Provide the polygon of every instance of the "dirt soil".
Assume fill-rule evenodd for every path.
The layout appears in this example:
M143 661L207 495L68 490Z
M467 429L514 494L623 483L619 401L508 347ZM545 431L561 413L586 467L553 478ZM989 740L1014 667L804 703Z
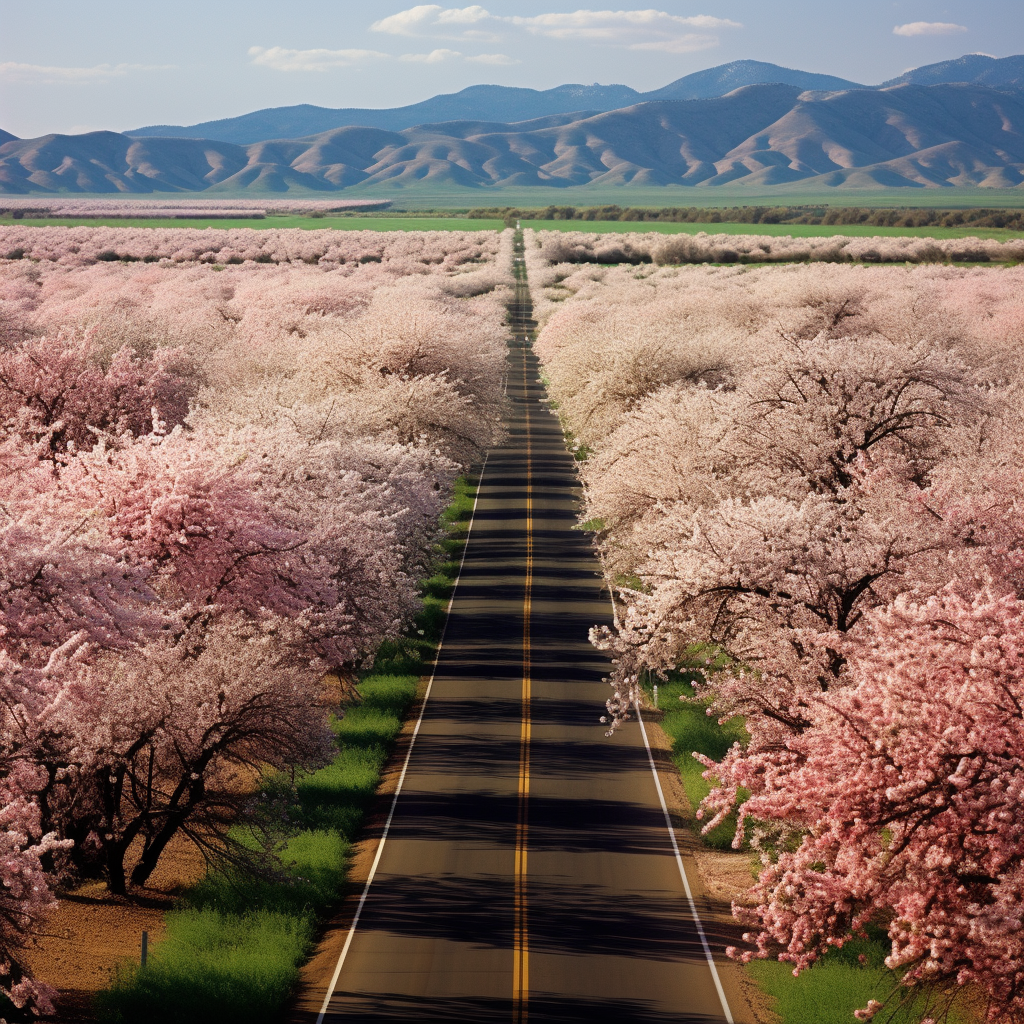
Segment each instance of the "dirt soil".
M27 959L30 968L37 977L58 989L57 1015L50 1019L61 1024L87 1024L95 1019L92 1010L92 996L108 985L117 966L124 960L139 960L143 930L148 931L150 943L160 940L164 929L163 917L182 888L199 880L205 872L205 863L199 849L182 837L170 843L147 887L137 890L130 899L112 896L102 882L90 882L70 891L60 893L58 909L48 919L46 930L29 950Z

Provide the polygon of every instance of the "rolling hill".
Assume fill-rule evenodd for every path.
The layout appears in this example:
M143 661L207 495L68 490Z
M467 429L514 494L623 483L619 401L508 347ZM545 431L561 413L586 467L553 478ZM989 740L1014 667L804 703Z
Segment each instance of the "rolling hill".
M414 187L424 182L485 189L489 186L657 185L715 186L729 184L765 186L808 181L827 188L981 186L1007 188L1024 183L1024 96L977 85L903 85L884 90L804 91L798 85L747 85L718 98L641 102L617 110L554 115L515 124L471 119L420 125L399 131L351 125L299 138L263 141L245 146L213 140L132 137L109 132L8 141L0 145L0 190L7 192L223 192L334 191L355 186Z
M701 99L719 97L744 86L760 84L780 84L796 86L803 90L818 90L827 91L868 88L857 83L833 76L806 72L785 68L774 64L750 60L739 60L685 76L660 89L642 94L643 101Z
M996 58L982 54L969 54L956 59L916 68L883 84L883 88L903 84L927 85L961 83L974 84L1006 89L1021 89L1024 85L1024 55Z

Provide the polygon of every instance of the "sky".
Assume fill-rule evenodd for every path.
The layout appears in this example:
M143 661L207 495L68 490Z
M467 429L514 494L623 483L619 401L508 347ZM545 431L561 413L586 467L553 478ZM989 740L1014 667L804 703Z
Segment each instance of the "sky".
M188 125L268 107L307 103L330 107L393 107L484 82L544 89L567 83L624 84L645 92L696 71L746 57L874 85L917 66L978 52L1000 57L1024 52L1024 18L1021 0L855 0L665 0L656 6L579 7L584 0L498 0L480 5L413 4L383 0L177 0L173 3L146 0L48 0L47 4L0 0L0 127L22 138L105 129L122 131L153 124Z

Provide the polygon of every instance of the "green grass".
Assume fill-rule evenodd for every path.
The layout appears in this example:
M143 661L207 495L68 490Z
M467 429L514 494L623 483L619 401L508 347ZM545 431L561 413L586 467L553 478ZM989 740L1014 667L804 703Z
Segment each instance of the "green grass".
M429 668L443 631L448 598L454 586L475 494L474 484L464 478L457 481L453 498L442 518L443 529L429 577L423 585L424 606L407 636L381 645L373 669L358 682L359 701L348 706L343 717L331 720L338 751L332 762L317 772L268 776L261 789L267 823L283 830L275 851L280 866L277 875L234 869L212 871L182 897L177 908L167 915L165 936L155 945L147 967L125 962L110 986L96 998L99 1018L108 1024L260 1024L277 1020L298 979L300 967L314 946L318 925L344 897L349 854L375 797L380 779L415 695L419 679ZM259 848L251 825L239 825L233 833L244 847Z
M22 218L0 217L0 225L37 226L89 226L163 228L218 228L223 229L246 228L258 230L292 228L311 230L432 231L499 231L505 228L504 221L461 217L332 216L313 217L297 216L269 216L264 219L215 219L93 218Z
M299 965L315 941L313 919L261 910L241 915L214 911L184 910L168 913L166 936L145 968L125 964L118 970L112 985L97 1000L102 1018L133 1024L180 1024L184 1021L215 1021L226 1024L269 1024L276 1019L298 978Z
M875 1018L881 1024L917 1024L928 1012L927 996L920 992L913 999L910 992L899 988L896 974L885 967L886 944L883 935L872 939L851 941L841 950L831 952L815 965L794 978L791 965L771 961L754 961L747 969L756 982L774 1001L773 1009L785 1024L855 1024L854 1011L865 1007L870 999L892 1003ZM953 1009L947 1024L965 1024L969 1019Z
M587 184L565 187L525 186L493 186L473 187L425 181L410 185L378 184L352 186L344 191L347 198L388 199L400 210L506 206L539 207L550 205L597 206L609 204L637 207L666 207L803 204L881 208L901 207L960 208L1024 208L1024 192L1019 188L942 187L934 188L824 188L812 181L765 187L738 184L713 187ZM265 198L247 192L229 194L249 198ZM206 197L216 199L217 193L210 190Z
M552 220L548 221L524 221L524 226L537 230L579 231L589 233L656 232L666 234L697 233L805 237L829 237L835 235L858 237L926 237L938 239L972 237L1002 240L1022 237L1021 232L995 228L925 227L912 228L857 225L830 225L694 223Z

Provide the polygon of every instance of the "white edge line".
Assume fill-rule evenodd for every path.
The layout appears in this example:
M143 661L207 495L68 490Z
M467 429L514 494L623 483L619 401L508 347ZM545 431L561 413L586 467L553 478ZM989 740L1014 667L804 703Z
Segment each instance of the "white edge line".
M477 485L471 516L457 576L447 610L445 623L435 657L433 668L422 700L421 709L412 734L407 752L380 841L343 947L317 1019L317 1024L322 1024L327 1013L337 985L359 921L380 861L409 765L417 736L421 727L442 650L450 613L461 576L471 534L489 452L485 457Z
M727 1024L735 1024L727 999L692 893L658 773L646 729L639 706L635 710L655 784L666 826L689 906L712 976ZM613 619L617 620L617 611L610 586L609 597L613 612Z
M721 1004L727 1024L734 1024L734 1019L732 1015L702 923L699 917L671 820L655 762L653 756L643 719L637 706L636 712L664 817L677 864L693 919L697 929Z

